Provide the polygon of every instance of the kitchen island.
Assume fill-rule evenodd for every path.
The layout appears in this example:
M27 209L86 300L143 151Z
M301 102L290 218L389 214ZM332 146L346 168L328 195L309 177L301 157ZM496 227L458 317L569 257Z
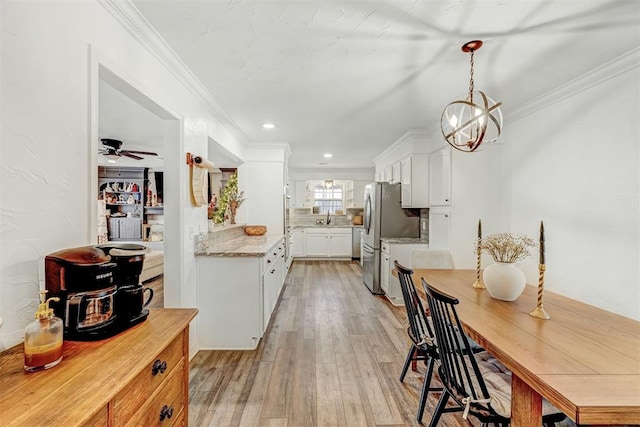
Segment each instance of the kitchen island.
M151 425L163 418L167 424L183 425L187 423L189 367L189 323L197 313L197 309L151 309L147 320L109 339L89 342L64 341L62 362L51 369L32 373L25 372L23 368L24 354L22 344L0 353L0 424L4 426L66 426L89 425Z
M284 239L283 235L248 236L233 234L222 236L211 233L197 244L195 254L197 261L197 295L200 311L198 326L199 348L203 350L212 349L252 349L256 348L267 327L280 295L285 278L288 271Z

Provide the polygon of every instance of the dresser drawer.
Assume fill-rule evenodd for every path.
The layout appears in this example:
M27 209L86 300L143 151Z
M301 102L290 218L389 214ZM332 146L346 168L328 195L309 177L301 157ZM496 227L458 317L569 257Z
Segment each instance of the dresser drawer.
M166 380L158 390L146 401L126 424L128 426L172 426L176 421L180 422L180 419L184 410L183 405L185 400L184 389L184 360L181 360L176 368L172 370ZM120 425L114 418L114 425Z
M116 396L113 403L114 425L124 425L123 420L129 419L154 392L162 383L175 369L183 358L183 333L180 334L144 369Z

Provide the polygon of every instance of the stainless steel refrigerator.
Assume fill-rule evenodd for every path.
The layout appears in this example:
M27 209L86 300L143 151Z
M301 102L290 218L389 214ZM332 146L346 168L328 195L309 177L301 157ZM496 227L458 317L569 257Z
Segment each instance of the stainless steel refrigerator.
M376 182L365 186L364 197L364 228L362 234L363 245L362 254L364 283L373 294L382 294L383 292L380 286L381 238L420 237L420 222L419 211L401 208L401 184L393 184Z

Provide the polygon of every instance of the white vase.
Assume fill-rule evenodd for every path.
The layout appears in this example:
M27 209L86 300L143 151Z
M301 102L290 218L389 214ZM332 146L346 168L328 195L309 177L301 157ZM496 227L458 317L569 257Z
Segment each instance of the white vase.
M513 263L497 262L486 267L483 272L483 281L489 294L494 298L505 301L514 301L523 292L526 285L526 278L523 272Z

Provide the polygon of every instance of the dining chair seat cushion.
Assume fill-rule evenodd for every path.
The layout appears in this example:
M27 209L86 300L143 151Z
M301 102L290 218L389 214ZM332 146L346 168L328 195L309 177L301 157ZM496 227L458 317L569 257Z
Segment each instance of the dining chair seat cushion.
M489 404L493 410L501 416L507 418L511 418L511 379L512 373L500 362L496 358L486 351L483 351L475 354L477 363L488 390L491 400ZM559 413L559 410L545 399L542 399L542 416Z

